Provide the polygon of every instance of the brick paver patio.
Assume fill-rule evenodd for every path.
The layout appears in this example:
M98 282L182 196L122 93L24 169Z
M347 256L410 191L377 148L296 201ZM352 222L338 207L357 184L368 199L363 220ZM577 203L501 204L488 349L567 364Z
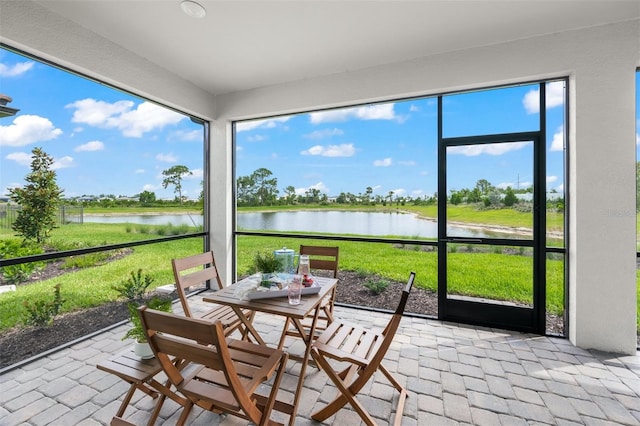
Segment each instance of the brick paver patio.
M564 339L458 325L420 318L405 317L384 363L407 386L409 393L402 425L455 425L459 424L500 425L551 424L564 425L640 425L640 356L619 356L576 348ZM130 345L131 341L120 341L127 327L123 325L0 375L0 426L23 425L108 425L128 388L125 382L96 368L96 364ZM332 398L336 389L324 373L312 367L308 369L296 425L320 424L310 419L310 414ZM390 399L398 396L382 375L377 375L365 388L360 399L381 424L387 424L392 417ZM336 316L372 327L382 328L389 319L386 314L336 307ZM137 391L124 416L132 423L145 424L156 401ZM222 417L195 407L189 421L194 425L238 425L247 423L230 416ZM282 324L281 318L258 314L255 323L267 342L277 342ZM163 407L157 424L173 425L179 416L179 406L169 399ZM323 424L355 425L361 422L352 409L344 409ZM279 397L286 399L295 388L297 363L290 363Z

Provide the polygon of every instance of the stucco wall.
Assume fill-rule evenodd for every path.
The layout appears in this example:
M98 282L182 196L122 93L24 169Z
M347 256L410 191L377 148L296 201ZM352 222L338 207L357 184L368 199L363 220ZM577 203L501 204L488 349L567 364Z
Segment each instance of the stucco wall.
M638 21L568 32L469 50L455 52L382 67L217 97L217 110L220 121L265 116L411 96L423 95L554 77L570 76L569 134L568 153L570 164L568 173L569 231L570 314L569 337L578 346L622 353L636 353L636 259L635 170L636 154L635 131L635 70L640 62ZM212 167L222 167L221 157L212 158Z

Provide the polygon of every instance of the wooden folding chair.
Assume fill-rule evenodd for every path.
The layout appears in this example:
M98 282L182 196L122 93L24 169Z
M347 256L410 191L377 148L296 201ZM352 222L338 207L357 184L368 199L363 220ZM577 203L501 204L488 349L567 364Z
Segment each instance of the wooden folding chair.
M172 265L176 287L184 312L187 317L198 318L208 320L220 320L226 336L238 329L242 334L243 338L247 338L247 332L242 326L242 322L238 317L231 307L222 305L213 305L213 308L203 313L196 315L191 310L186 293L186 289L210 281L211 285L216 285L218 289L222 289L223 285L217 270L212 250L204 253L172 260ZM254 311L248 310L243 310L243 314L251 322L254 316Z
M194 405L218 413L227 413L245 419L257 425L266 425L277 424L270 419L272 410L284 406L276 398L288 356L285 352L276 349L242 340L231 339L225 336L221 322L217 320L213 322L180 316L150 309L144 306L139 309L142 323L150 344L165 373L178 392L185 396L187 400L177 424L184 425ZM267 396L256 393L257 388L275 375L271 389ZM171 359L179 359L188 365L184 370L177 367Z
M110 426L135 426L134 424L127 421L121 418L116 416L117 417L113 417L110 423Z
M311 274L323 271L329 277L337 278L338 272L339 246L321 246L301 245L299 251L300 255L309 255ZM328 296L323 300L318 318L316 329L321 331L327 328L333 320L334 303L337 285ZM294 327L290 327L292 321L287 319L282 332L278 347L279 349L283 348L287 336L300 337L300 333ZM307 329L311 327L309 321L304 321L303 324Z
M321 422L333 415L347 403L353 407L368 426L376 424L364 407L356 398L357 394L373 375L376 371L380 370L400 393L393 425L401 425L405 401L408 395L406 389L396 380L382 363L384 357L391 343L399 325L415 278L415 273L411 272L407 283L395 312L384 330L380 333L338 321L334 321L325 332L320 335L313 343L311 354L317 364L328 376L338 388L338 393L335 399L326 406L312 415L313 419ZM343 370L338 371L331 366L330 361L336 361L349 364Z

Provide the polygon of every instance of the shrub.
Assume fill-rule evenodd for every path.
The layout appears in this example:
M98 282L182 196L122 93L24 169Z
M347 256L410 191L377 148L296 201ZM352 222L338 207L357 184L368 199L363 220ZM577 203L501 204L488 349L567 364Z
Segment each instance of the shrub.
M144 298L148 288L153 283L154 279L151 275L142 273L142 269L138 269L136 272L132 271L129 278L118 285L111 286L112 288L118 292L120 296L132 301L140 300Z
M128 306L132 326L121 339L124 340L130 338L142 343L147 341L137 309L141 305L134 301L129 301ZM165 312L171 312L172 308L172 300L167 297L153 296L145 303L148 308Z
M50 325L59 312L61 306L65 301L61 296L61 290L60 292L61 285L57 284L54 288L54 297L52 301L42 300L31 301L27 300L23 301L23 305L26 310L26 314L24 320L25 324L29 325L38 326Z
M375 294L377 295L381 293L386 290L386 289L389 285L389 282L385 280L378 280L368 279L363 285Z
M71 256L65 260L61 267L64 269L70 269L77 268L81 269L96 266L105 263L110 257L119 252L119 250L111 250L111 251L91 253L83 255L77 256Z
M0 242L0 258L13 258L26 256L43 253L43 249L29 242L22 242L15 240L5 240ZM12 284L20 283L28 280L37 269L43 266L44 262L29 262L27 263L7 266L0 268L2 274L6 281Z

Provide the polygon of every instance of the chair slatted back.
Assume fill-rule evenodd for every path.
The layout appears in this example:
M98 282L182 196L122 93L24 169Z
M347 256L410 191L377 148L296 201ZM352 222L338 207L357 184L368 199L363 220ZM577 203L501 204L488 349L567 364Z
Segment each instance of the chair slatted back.
M409 295L414 283L415 273L411 272L396 309L382 333L342 321L334 321L329 326L315 341L311 349L311 354L320 367L338 387L340 391L336 397L323 408L312 414L312 419L321 422L332 416L346 404L352 404L366 425L374 425L375 421L361 403L355 397L379 369L400 394L398 399L394 426L401 425L404 404L408 394L406 388L396 380L382 362L391 344L403 316ZM340 361L339 365L346 363L348 368L337 370L330 360Z
M368 370L372 370L371 374L377 370L378 366L382 361L391 344L393 339L400 324L406 305L409 296L415 279L415 273L411 272L406 285L403 291L398 305L392 317L381 334L385 337L382 340L377 342L370 352L375 353L370 362L365 369L363 376L368 375Z
M218 319L214 322L181 316L150 309L143 305L138 310L146 336L155 355L172 384L191 401L180 420L185 419L193 403L207 409L219 409L248 419L257 424L263 424L269 421L269 414L274 402L270 403L269 410L265 412L255 402L255 390L279 368L279 372L274 382L274 388L276 393L288 356L281 351L247 342L225 338L222 324ZM274 401L275 394L273 389L269 400Z
M310 269L333 271L333 278L337 278L338 269L339 247L302 245L301 244L299 251L300 255L309 255L310 261Z
M177 259L172 259L172 265L177 292L180 298L185 315L189 317L193 317L191 310L188 303L185 290L191 287L208 282L212 285L216 284L219 289L223 289L223 284L219 276L212 250L204 253Z
M149 343L172 383L177 386L182 382L183 378L181 373L171 360L173 358L188 360L215 370L219 370L225 367L219 351L220 342L226 342L220 321L213 322L178 316L174 314L157 311L141 306L139 312L143 327L148 337Z

